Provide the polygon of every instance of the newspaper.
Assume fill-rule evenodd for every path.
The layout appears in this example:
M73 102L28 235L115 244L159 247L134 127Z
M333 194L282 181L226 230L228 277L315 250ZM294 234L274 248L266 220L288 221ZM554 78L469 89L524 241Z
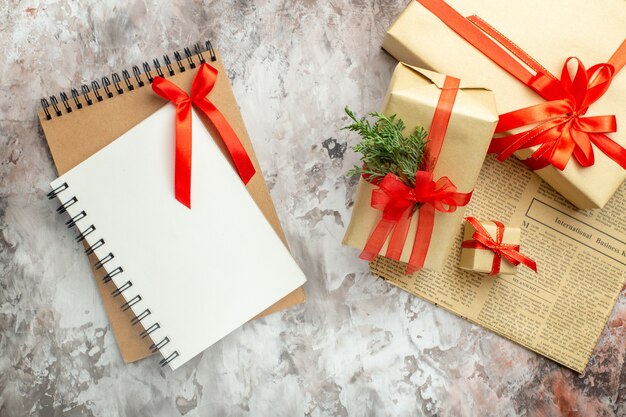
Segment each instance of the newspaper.
M459 270L462 227L458 231L457 240L441 274L424 270L410 276L403 275L405 264L380 257L370 264L371 271L394 285L497 333L580 373L584 370L626 279L626 183L622 186L603 209L577 210L533 173L516 160L510 160L500 164L490 155L485 162L466 214L485 220L495 219L522 228L522 252L538 262L538 274L521 265L516 275L497 277Z

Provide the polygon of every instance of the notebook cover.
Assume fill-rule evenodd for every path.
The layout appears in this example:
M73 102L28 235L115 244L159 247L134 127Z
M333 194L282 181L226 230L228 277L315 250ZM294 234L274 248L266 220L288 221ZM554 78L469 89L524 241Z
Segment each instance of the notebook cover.
M38 114L49 148L59 175L63 174L104 147L167 103L153 92L149 85L137 89L134 77L130 80L136 89L130 92L122 82L124 93L119 96L112 87L114 96L90 106L80 97L83 108L69 113L60 105L63 114L60 118L53 115L51 120L47 120L43 111ZM216 51L217 61L207 61L220 72L215 87L208 97L219 108L240 138L258 172L247 185L247 189L282 241L287 243L267 187L241 116L218 51ZM130 310L122 311L120 306L125 302L110 295L116 289L113 283L103 283L104 270L94 270L93 265L98 261L93 254L89 258L93 273L123 359L126 363L135 361L151 355L149 347L153 343L148 336L142 339L139 335L143 330L140 324L130 325L134 315ZM294 306L304 301L304 291L299 288L260 314L259 317ZM197 69L191 69L187 67L187 71L166 77L188 92ZM206 127L216 137L216 133L208 121L203 120ZM147 78L142 74L141 78L147 84ZM194 56L194 62L198 65L198 58Z

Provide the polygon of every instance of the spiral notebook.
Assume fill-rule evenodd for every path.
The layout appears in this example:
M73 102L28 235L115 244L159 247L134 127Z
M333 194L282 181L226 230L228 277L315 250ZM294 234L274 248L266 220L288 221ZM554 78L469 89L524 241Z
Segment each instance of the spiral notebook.
M118 288L112 296L125 297L124 309L132 309L145 328L144 335L149 335L154 342L151 348L164 356L160 363L175 369L303 284L306 279L289 252L256 205L240 178L194 110L192 116L193 147L192 208L188 208L174 198L174 153L172 144L177 112L174 105L166 105L98 152L51 183L51 197L57 197L61 203L58 212L69 214L69 222L81 232L76 240L86 241L88 253L94 253L99 260L95 267L106 270L105 280L112 280Z
M39 112L40 121L59 175L65 173L110 143L167 103L152 92L150 82L155 75L163 75L184 88L189 89L198 64L206 60L223 75L225 72L218 53L207 41L205 49L196 45L193 52L186 47L183 55L175 52L173 61L166 55L160 60L156 57L151 63L145 62L142 69L136 66L130 71L123 71L121 77L116 74L72 90L70 94L65 93L42 100L43 110ZM105 281L106 272L103 268L92 269L117 342L124 360L128 363L151 355L153 341L143 333L146 329L136 319L132 309L123 310L124 298L113 296L117 289L113 280ZM219 108L237 133L258 171L260 170L227 78L219 77L210 98ZM279 237L286 241L262 175L257 175L247 184L247 189ZM259 316L285 309L304 301L304 292L300 287L263 312ZM88 256L92 267L99 261L91 252ZM208 264L205 270L210 271Z

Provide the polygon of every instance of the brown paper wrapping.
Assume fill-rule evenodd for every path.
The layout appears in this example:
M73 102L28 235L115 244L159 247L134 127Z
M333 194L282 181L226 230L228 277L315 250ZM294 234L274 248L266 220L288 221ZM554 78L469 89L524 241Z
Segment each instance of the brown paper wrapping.
M462 269L476 271L474 272L489 273L492 269L492 263L495 255L492 251L483 249L462 248L459 266ZM521 237L521 231L519 227L505 226L502 243L509 244L519 245ZM499 275L507 275L516 274L518 268L502 258ZM491 237L496 237L497 227L492 221L480 221L480 223ZM475 230L472 224L466 222L462 241L471 240Z
M462 82L460 90L457 95L440 156L434 171L435 180L447 175L457 187L459 192L468 192L473 189L486 154L489 143L498 119L493 96L491 92L485 89L470 87ZM396 115L404 121L408 131L419 125L429 130L445 77L444 75L399 63L394 72L381 111L388 115ZM343 243L362 250L383 212L370 207L370 197L374 186L362 179L358 184L352 216ZM435 270L441 270L451 248L465 211L465 207L459 207L454 213L436 212L432 237L424 268ZM408 262L413 244L418 217L417 212L412 219L406 243L400 261ZM385 254L387 242L380 253Z
M122 82L125 93L109 98L88 107L81 96L82 109L68 113L64 111L61 117L53 116L51 120L46 120L43 110L39 112L39 117L51 154L60 176L107 145L167 103L153 92L149 85L129 92ZM225 116L241 140L258 173L247 183L247 189L278 235L286 245L286 240L264 179L242 119L219 54L216 62L208 62L220 72L215 86L209 97ZM121 297L113 297L111 294L116 288L112 281L105 283L101 280L106 273L104 269L96 270L93 266L97 261L94 255L90 255L89 260L114 334L124 361L131 362L141 359L152 354L149 348L152 343L149 337L141 338L140 334L143 330L140 324L133 326L130 321L135 317L131 309L124 311L119 307L126 301ZM304 302L304 291L300 288L285 297L259 315L263 316ZM192 81L197 71L197 67L167 78L189 92ZM213 126L202 117L207 128L217 137ZM225 153L223 144L219 143ZM142 80L147 81L142 74ZM101 183L93 186L100 187ZM194 62L198 62L194 55Z
M519 1L483 0L479 1L459 0L446 1L464 16L478 15L514 42L551 72L560 76L564 61L571 56L579 57L587 68L598 63L607 62L626 36L626 3L622 0L605 0L600 4L586 0L533 0ZM540 103L544 100L498 66L463 39L425 8L415 1L411 2L387 32L382 47L398 60L453 75L472 83L485 86L495 93L499 113L503 113ZM583 169L576 161L570 161L563 172L549 166L535 172L573 204L580 208L603 207L626 178L626 171L594 146L595 165ZM618 133L607 135L626 148L626 70L622 70L614 79L607 93L590 108L587 115L617 115ZM520 150L515 155L521 159L528 158L531 150Z

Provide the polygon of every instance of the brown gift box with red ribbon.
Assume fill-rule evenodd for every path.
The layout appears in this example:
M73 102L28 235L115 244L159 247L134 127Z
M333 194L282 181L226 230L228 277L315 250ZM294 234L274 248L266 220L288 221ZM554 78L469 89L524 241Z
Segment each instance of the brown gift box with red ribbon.
M437 160L431 172L432 182L443 189L444 178L450 181L459 195L471 193L485 158L489 143L498 119L493 95L489 90L472 87L461 81L444 128L445 133ZM382 113L390 116L394 114L405 122L407 132L419 125L431 132L433 117L445 90L443 88L451 77L399 63L394 72L382 108ZM372 207L372 191L380 189L361 178L357 188L352 216L343 243L361 250L365 248L374 232L380 225L383 215L381 210ZM441 270L449 254L463 218L465 207L460 205L455 211L449 212L434 210L434 217L425 258L421 267L433 270ZM408 263L411 258L421 213L412 206L409 210L411 216L404 243L397 255L398 260ZM372 255L387 255L391 238L387 237L379 252Z
M563 196L579 208L603 207L626 178L626 69L622 69L626 61L626 3L622 0L604 0L599 3L586 0L533 0L519 1L485 0L413 0L386 33L382 47L398 60L458 76L468 82L486 86L494 92L501 117L490 152L503 159L514 153Z
M493 251L481 248L468 246L470 247L462 247L459 268L484 273L492 273L494 260L496 255ZM501 239L501 244L520 246L521 231L519 227L514 227L507 225L502 228ZM504 275L516 274L517 270L517 266L504 259L502 259L498 266L497 274ZM480 221L480 224L489 236L495 238L498 234L498 225L492 221ZM471 223L467 222L464 229L463 242L473 242L473 236L477 229Z

